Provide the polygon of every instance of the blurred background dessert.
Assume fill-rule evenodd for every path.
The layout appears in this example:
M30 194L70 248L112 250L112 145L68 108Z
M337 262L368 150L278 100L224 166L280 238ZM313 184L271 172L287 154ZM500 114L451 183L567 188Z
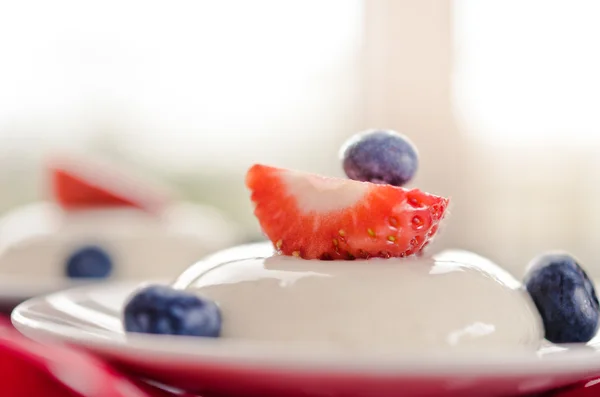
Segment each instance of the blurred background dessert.
M598 253L596 222L600 217L600 203L596 200L600 155L600 119L597 114L600 60L593 50L600 28L596 22L600 4L584 2L425 0L231 1L183 1L175 3L110 0L92 5L66 0L51 2L35 0L5 4L0 15L0 212L38 201L43 157L57 149L100 155L169 182L191 201L219 209L241 225L251 241L261 238L242 179L250 163L259 162L337 176L344 175L335 154L341 143L356 132L370 128L393 129L411 136L426 167L420 170L411 185L452 198L451 221L437 239L436 249L463 248L485 255L520 277L529 259L540 252L559 248L577 254L592 276L600 276L600 265L593 266Z
M32 280L60 286L68 284L67 278L74 282L110 279L170 279L201 257L245 240L243 231L221 211L211 206L186 201L167 189L129 172L113 163L109 164L95 159L79 158L62 154L47 163L44 197L33 203L15 206L0 216L0 280L6 284L9 280L22 285L30 285Z

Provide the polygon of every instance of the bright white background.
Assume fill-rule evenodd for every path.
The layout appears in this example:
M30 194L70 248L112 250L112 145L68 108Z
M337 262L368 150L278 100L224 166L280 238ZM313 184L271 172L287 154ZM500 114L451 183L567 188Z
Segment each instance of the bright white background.
M258 158L277 161L298 160L300 151L309 151L307 141L336 129L336 118L343 109L346 97L354 97L358 87L348 75L357 50L361 43L362 3L356 0L284 2L272 0L240 1L117 1L87 2L59 0L51 2L39 1L5 2L0 8L0 137L10 137L11 146L31 149L31 140L38 142L37 147L47 149L48 145L83 145L98 133L110 133L121 149L148 160L159 158L169 167L238 167Z
M419 147L422 165L414 185L453 198L452 214L435 248L456 247L471 249L490 257L519 274L531 256L548 249L569 249L600 276L599 255L600 181L600 56L596 50L600 29L600 3L592 0L558 1L529 0L493 2L472 0L174 1L35 1L2 2L0 10L0 204L1 210L40 198L40 158L54 150L90 151L124 161L173 183L190 199L212 203L230 213L250 230L257 231L243 183L245 167L257 161L341 176L336 148L352 133L371 127L393 128L410 135Z
M600 36L600 2L592 0L558 1L530 0L508 0L497 2L470 0L456 0L454 4L454 28L456 41L456 105L463 110L467 119L466 128L474 137L500 144L504 143L536 145L543 143L581 146L600 143L600 54L597 41Z

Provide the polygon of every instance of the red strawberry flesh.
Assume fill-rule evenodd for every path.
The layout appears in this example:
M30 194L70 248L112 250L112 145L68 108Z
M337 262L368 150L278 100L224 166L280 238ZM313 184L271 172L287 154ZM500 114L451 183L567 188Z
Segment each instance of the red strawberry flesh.
M394 186L327 177L295 171L260 165L252 166L246 175L246 183L251 192L251 198L255 205L255 214L264 232L281 253L309 259L346 259L380 257L404 257L418 253L435 235L448 207L449 199L425 193L417 189L409 190Z
M88 160L65 157L58 159L54 159L48 166L51 194L54 201L66 210L73 210L91 208L120 207L130 207L152 212L159 212L170 200L167 193L120 171L112 168L105 164L96 163Z

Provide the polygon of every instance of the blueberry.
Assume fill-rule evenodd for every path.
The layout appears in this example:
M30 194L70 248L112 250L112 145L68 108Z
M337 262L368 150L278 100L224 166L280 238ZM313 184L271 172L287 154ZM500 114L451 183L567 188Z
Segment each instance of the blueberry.
M525 280L525 285L540 313L544 324L546 339L554 343L569 343L586 342L593 338L598 328L599 318L599 302L593 284L574 258L570 255L565 253L549 253L534 258L529 265Z
M67 259L65 271L67 276L71 278L105 278L109 276L112 270L112 262L109 254L99 247L95 246L85 246L76 251Z
M394 131L374 130L358 134L349 139L342 148L341 153L344 171L349 178L354 180L388 184L398 186L404 185L414 177L418 167L418 156L416 148L408 138Z
M185 335L190 336L217 337L221 334L221 314L219 308L214 302L185 291L177 290L167 286L152 285L141 289L134 294L126 304L124 310L124 326L126 331L131 332L155 334Z

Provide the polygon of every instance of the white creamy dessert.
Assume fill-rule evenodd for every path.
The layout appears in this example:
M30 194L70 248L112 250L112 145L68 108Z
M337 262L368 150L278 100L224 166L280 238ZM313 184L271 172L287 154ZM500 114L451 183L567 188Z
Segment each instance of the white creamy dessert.
M272 254L272 246L266 243L239 247L216 254L196 264L182 274L174 284L175 288L189 290L218 304L223 316L221 337L258 341L322 343L339 348L357 350L376 350L501 348L524 347L537 349L543 338L543 326L539 315L531 299L515 278L488 260L465 251L448 251L433 257L376 259L348 261L319 261Z
M42 202L32 204L15 209L0 218L0 273L6 276L34 276L38 279L65 277L65 268L68 258L76 251L87 246L97 247L106 252L112 262L112 276L117 278L168 277L185 269L199 257L239 242L241 237L237 227L219 212L209 207L182 202L171 204L158 214L152 214L135 208L123 207L90 208L67 212L54 203Z
M239 228L219 211L211 207L190 203L177 199L169 189L124 171L125 167L84 156L62 155L47 163L44 194L49 199L13 209L0 217L0 273L4 279L19 277L29 283L68 278L86 279L117 278L170 278L196 261L198 257L238 243L243 237Z
M408 157L401 155L410 146L402 135L373 133L361 136L362 148L348 152L353 162L345 173L355 175L358 167L364 166L359 180L347 180L259 164L249 167L245 180L258 222L268 242L230 248L205 258L182 273L171 286L151 285L141 288L132 295L122 311L126 332L181 335L227 339L257 343L305 348L309 351L338 350L398 355L410 350L414 352L510 350L539 350L544 340L544 323L532 298L519 281L491 261L466 251L447 251L428 257L425 249L434 238L449 208L450 199L422 191L384 183L389 180L402 186L414 173L414 149ZM407 165L405 159L411 163L410 173L391 175Z

